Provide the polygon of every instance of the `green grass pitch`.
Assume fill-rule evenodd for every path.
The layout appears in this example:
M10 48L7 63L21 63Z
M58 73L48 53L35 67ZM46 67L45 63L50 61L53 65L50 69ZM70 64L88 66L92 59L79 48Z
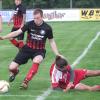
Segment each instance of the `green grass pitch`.
M49 23L53 28L54 33L54 37L60 52L63 56L64 55L69 61L71 65L76 59L84 50L90 42L96 35L96 33L100 31L100 22L56 22L54 23ZM45 91L46 91L49 86L50 88L50 83L49 70L50 66L53 61L55 57L51 50L49 43L47 41L46 48L47 50L46 57L40 66L37 74L30 83L28 90L20 90L19 87L25 76L32 64L32 62L31 60L25 65L20 66L20 72L15 81L9 85L11 86L9 92L5 94L0 94L0 100L34 100ZM0 80L8 80L9 74L8 70L8 66L15 56L17 54L18 50L13 45L12 46L8 40L3 40L5 41L0 41ZM100 100L100 94L99 92L95 92L79 91L72 90L67 93L64 93L60 91L54 91L45 99L48 100ZM80 62L76 67L79 68L98 69L100 69L100 36L93 45L91 49L89 50L87 54ZM86 84L91 85L100 84L100 77L92 78L90 78L83 81ZM12 27L8 27L6 23L4 24L3 25L3 31L0 35L8 34L10 32L11 28Z

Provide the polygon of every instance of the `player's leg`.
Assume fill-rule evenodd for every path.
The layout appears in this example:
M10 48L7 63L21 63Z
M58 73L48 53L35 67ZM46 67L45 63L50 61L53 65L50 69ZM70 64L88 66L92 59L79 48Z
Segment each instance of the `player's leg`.
M43 57L40 55L36 56L33 60L33 62L32 66L29 71L26 77L26 80L30 81L35 74L37 73L39 65L43 60Z
M30 53L32 61L33 61L33 63L25 78L20 88L23 89L27 89L29 81L31 80L33 76L37 73L39 65L43 60L45 57L46 50L32 50L32 52Z
M78 83L75 87L74 89L78 90L82 90L95 91L100 91L100 85L91 86L83 84L84 83Z
M12 61L10 65L9 66L10 77L9 78L9 82L11 82L16 78L14 77L18 74L19 70L18 71L19 64L13 61Z
M86 75L86 77L91 77L96 76L100 76L100 70L87 70Z
M10 75L9 80L10 82L14 81L15 78L19 71L18 69L19 65L21 65L27 63L27 62L30 57L30 55L29 54L26 46L24 46L19 52L14 59L12 63L11 63L9 67Z
M38 70L39 64L43 61L43 57L41 55L37 55L33 60L33 62L32 66L28 72L20 88L23 89L27 89L28 88L28 84L29 82L37 72Z

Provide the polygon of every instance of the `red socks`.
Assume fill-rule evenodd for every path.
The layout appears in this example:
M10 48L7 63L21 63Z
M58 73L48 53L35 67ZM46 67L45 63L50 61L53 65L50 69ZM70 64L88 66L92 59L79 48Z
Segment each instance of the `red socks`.
M33 76L37 73L39 64L37 63L33 63L33 64L28 73L24 81L27 81L27 83L31 80Z
M10 40L10 42L15 46L19 48L22 48L24 45L23 41L18 41L15 39Z
M33 64L28 73L26 76L25 80L24 78L24 83L26 83L27 84L37 72L38 70L39 64L37 63L33 63ZM17 69L9 70L9 71L13 73L15 76L18 72L18 69L16 68Z

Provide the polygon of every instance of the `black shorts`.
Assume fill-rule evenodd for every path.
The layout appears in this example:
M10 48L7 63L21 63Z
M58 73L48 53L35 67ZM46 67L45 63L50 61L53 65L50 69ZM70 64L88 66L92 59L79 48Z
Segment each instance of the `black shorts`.
M21 33L21 34L13 38L17 38L19 40L24 40L24 33ZM13 27L11 31L11 32L16 31L20 28L17 28Z
M13 61L19 64L19 65L27 63L29 59L32 59L33 61L33 58L39 55L41 55L44 59L45 57L46 50L44 49L40 50L36 49L32 49L26 45L19 51L19 52Z

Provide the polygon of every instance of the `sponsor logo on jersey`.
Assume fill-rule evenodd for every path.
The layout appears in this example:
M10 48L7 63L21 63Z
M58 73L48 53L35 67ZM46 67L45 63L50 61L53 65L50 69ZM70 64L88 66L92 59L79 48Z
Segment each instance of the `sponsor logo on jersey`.
M46 34L45 30L41 30L40 33L41 35L45 35Z

